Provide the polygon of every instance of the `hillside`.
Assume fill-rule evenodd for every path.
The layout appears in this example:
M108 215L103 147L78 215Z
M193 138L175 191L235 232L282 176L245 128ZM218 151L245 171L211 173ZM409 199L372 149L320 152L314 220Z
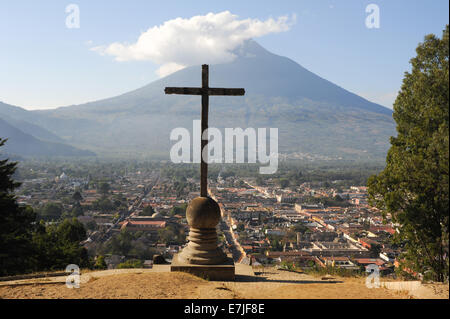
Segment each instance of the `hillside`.
M19 129L0 118L0 137L9 139L2 149L2 152L22 156L43 156L47 157L54 156L91 156L96 154L90 151L81 150L71 146L56 142L49 142L41 140ZM58 139L56 136L38 127L36 127L32 124L21 122L17 122L21 127L25 127L27 131L35 131L37 135L46 136L50 139Z
M2 119L10 125L20 129L24 133L31 135L41 140L60 143L64 142L62 138L51 132L39 126L20 119L16 119L3 115L2 114Z

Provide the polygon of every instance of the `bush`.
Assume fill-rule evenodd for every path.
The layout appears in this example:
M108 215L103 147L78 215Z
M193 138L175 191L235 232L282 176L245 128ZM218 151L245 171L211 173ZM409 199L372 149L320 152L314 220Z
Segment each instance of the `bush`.
M294 271L296 267L295 266L293 262L283 261L282 261L280 265L282 269L285 269L290 271Z
M107 265L105 261L105 257L101 255L100 254L97 258L95 263L94 266L95 269L106 269L107 267Z
M141 260L133 259L132 259L119 264L117 267L119 269L137 268L143 268L143 263Z

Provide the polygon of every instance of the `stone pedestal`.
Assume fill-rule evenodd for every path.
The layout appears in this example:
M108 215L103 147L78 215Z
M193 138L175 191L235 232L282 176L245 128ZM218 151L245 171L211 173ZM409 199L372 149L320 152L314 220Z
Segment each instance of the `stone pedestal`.
M201 277L211 280L234 280L235 274L234 262L217 246L217 234L216 227L220 220L220 209L217 203L212 199L208 197L197 197L191 202L187 208L186 215L190 230L188 238L189 242L187 246L178 254L173 257L171 267L171 271L179 271L188 272Z
M214 265L207 265L189 264L179 259L179 254L175 254L173 258L170 268L171 271L177 271L189 273L202 278L213 281L235 281L235 267L234 262L232 258L228 257L220 264Z

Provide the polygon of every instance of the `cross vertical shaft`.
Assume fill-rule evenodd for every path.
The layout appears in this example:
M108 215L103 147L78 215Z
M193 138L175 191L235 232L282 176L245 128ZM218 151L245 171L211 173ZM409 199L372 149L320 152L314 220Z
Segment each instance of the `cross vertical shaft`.
M209 82L209 69L208 65L202 65L202 87L203 91L202 96L202 112L201 123L201 156L200 193L200 197L207 197L207 176L208 172L206 159L208 152L206 148L208 141L208 137L204 136L208 127L209 96L208 94Z
M200 188L200 197L208 197L207 186L207 175L208 171L207 164L208 151L207 147L208 143L208 136L205 134L208 129L209 95L220 96L241 96L245 94L245 90L242 88L209 88L209 66L205 64L202 67L202 87L165 87L165 94L199 95L203 96L202 97L201 126L201 151Z

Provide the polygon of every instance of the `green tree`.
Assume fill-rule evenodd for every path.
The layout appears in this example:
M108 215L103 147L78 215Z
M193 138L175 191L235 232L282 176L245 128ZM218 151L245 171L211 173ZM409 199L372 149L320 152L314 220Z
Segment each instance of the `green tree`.
M298 232L302 234L306 232L308 229L309 228L302 224L297 224L292 227L293 231L297 233Z
M99 210L103 212L109 212L113 210L114 210L114 206L112 202L107 197L103 196L102 197L98 199L92 203L92 208L96 210Z
M285 188L289 186L290 182L287 178L283 178L279 179L279 184L281 188Z
M266 185L265 184L265 182L264 178L258 175L256 178L256 184L262 186Z
M105 182L101 182L99 185L98 190L101 194L106 195L108 194L111 188L109 184Z
M85 226L87 230L94 231L98 229L98 226L96 222L94 221L96 220L90 220L92 221L88 221Z
M112 203L114 207L120 211L126 211L128 210L128 206L126 198L123 194L115 194L112 198Z
M427 35L423 43L416 48L417 56L411 59L412 73L406 73L401 90L395 102L393 116L397 124L397 137L391 137L391 147L388 153L384 170L376 176L372 176L368 182L370 203L381 209L385 217L390 214L394 222L399 224L399 232L395 237L396 241L404 244L405 252L401 258L402 266L423 274L428 279L443 281L448 278L449 262L448 253L449 199L449 58L449 28L447 24L441 40L434 35Z
M84 228L83 224L75 218L71 219L66 219L58 225L57 230L56 230L59 236L59 239L65 242L75 243L79 243L87 238L86 234L86 230Z
M240 221L237 225L236 230L239 232L241 232L245 230L245 224L241 222Z
M30 207L20 207L17 202L13 192L20 184L14 181L12 177L16 169L17 162L10 162L7 158L0 161L0 276L5 275L9 275L26 272L31 270L33 262L31 257L34 252L34 247L32 243L32 230L36 215ZM0 138L0 147L4 145L5 139Z
M107 267L107 265L105 261L105 257L103 255L99 255L96 259L94 266L95 269L106 269Z
M71 216L76 217L84 215L84 211L82 206L77 202L78 203L74 204L71 212Z
M141 214L139 215L146 216L152 216L155 212L152 206L149 205L145 207L144 208Z
M82 201L83 198L80 192L80 190L79 192L78 190L74 192L72 196L72 198L75 202L80 203L78 202Z
M130 251L129 256L134 256L139 259L142 260L149 260L153 258L153 257L157 252L156 248L150 247L146 244L142 242L138 241L137 241L133 243L133 247Z
M69 264L75 264L81 267L89 267L91 266L86 249L80 245L80 242L86 239L86 232L82 224L75 218L71 219L66 219L58 225L54 224L46 226L42 220L37 226L33 236L33 241L36 248L35 263L35 270L58 270L63 269Z
M107 251L111 253L112 254L124 255L128 255L133 246L132 244L133 238L134 240L132 233L124 229L118 234L112 237L110 241L108 243Z
M174 243L175 244L184 244L186 239L186 236L183 227L177 224L171 224L166 227L158 230L158 238L159 238L158 242L166 244Z
M52 203L48 203L41 209L40 213L41 217L45 219L46 220L55 220L60 218L63 212L63 208L61 204L60 203L56 203L50 202Z
M141 260L133 259L132 260L128 260L124 262L117 265L118 270L119 269L134 268L143 268L143 263Z
M186 214L186 210L188 205L187 204L183 204L179 206L173 206L169 214L171 216L179 215L181 216L185 216Z
M379 255L382 249L382 246L378 244L372 244L369 250L372 258L376 258L380 256Z

